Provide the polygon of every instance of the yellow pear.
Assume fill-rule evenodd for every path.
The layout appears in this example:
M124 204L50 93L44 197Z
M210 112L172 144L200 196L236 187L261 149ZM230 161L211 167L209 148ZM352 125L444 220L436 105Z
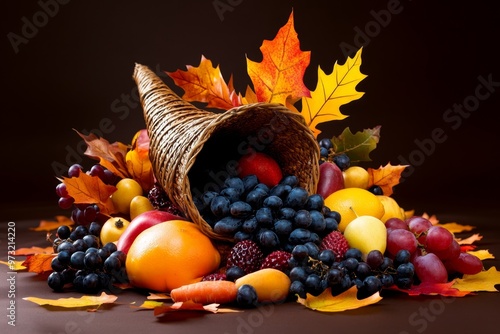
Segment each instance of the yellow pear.
M152 204L147 197L140 195L133 197L130 203L130 219L132 220L140 214L149 211L154 210L154 208Z

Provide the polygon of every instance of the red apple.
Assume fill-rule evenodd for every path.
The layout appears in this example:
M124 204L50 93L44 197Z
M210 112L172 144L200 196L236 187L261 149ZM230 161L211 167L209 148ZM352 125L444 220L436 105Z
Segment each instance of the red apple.
M133 219L118 240L117 245L117 249L127 254L130 247L135 239L141 232L150 227L163 222L173 220L185 220L187 219L173 214L169 212L160 210L150 210L152 211L147 211L140 214Z
M281 169L277 162L270 156L261 152L251 152L241 157L238 162L238 168L239 172L238 176L242 178L249 175L256 175L259 181L269 187L273 187L279 183L283 177Z
M317 193L326 199L329 195L336 191L344 188L344 178L341 170L336 164L332 162L326 161L321 164L319 168L319 177L317 189Z

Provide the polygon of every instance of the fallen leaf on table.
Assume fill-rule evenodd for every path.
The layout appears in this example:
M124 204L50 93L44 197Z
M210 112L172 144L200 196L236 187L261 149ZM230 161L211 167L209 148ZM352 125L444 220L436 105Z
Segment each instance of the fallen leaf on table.
M349 127L345 128L339 136L332 138L333 148L336 154L340 154L345 153L349 158L352 163L355 163L363 161L372 161L368 154L375 149L380 138L380 132L381 126L377 126L372 129L364 129L363 132L359 131L354 134L351 131Z
M63 177L62 181L66 186L67 191L69 195L74 198L76 204L97 204L102 214L108 215L114 213L115 209L112 201L110 197L117 189L115 186L105 184L98 176L92 176L85 173L79 173L78 177L71 177L73 178Z
M113 295L109 295L104 292L102 292L100 296L83 296L79 298L70 297L68 298L50 299L46 299L34 297L26 297L22 299L29 301L37 304L42 306L47 305L68 308L75 308L93 306L98 306L109 303L114 303L118 297Z
M473 235L469 237L464 239L458 238L456 238L457 242L461 245L470 245L477 241L480 241L483 237L482 235L478 234L473 234Z
M462 225L455 222L451 222L449 223L439 224L435 224L441 226L446 229L452 233L459 233L463 232L470 231L476 228L475 226L467 225Z
M0 264L3 264L8 266L10 271L18 271L25 270L26 268L23 264L24 261L20 261L14 260L14 261L7 262L9 261L0 261Z
M204 305L199 303L195 303L191 301L184 302L177 302L171 305L165 305L154 308L154 316L162 315L166 313L178 311L199 311L206 312L217 313L219 304L212 304Z
M164 303L163 302L159 302L154 300L147 300L143 302L138 308L155 309L156 307L160 307L164 305Z
M171 299L170 295L162 293L150 293L147 298L149 300L165 300L163 299L171 300Z
M382 298L378 292L366 298L360 300L356 298L357 292L357 287L354 286L339 295L335 296L331 296L331 289L327 288L323 293L316 297L309 294L308 293L306 298L298 298L297 302L310 309L325 312L338 312L355 309L376 303L382 299Z
M422 215L422 217L427 219L434 225L438 224L439 222L439 221L436 216L437 215L434 215L430 216L430 215L424 212Z
M29 255L40 254L50 254L54 252L53 246L49 246L45 248L32 246L34 247L26 248L20 248L15 251L14 255L19 256Z
M487 270L474 275L465 275L461 278L456 279L453 288L463 291L478 291L499 292L494 286L500 284L500 272L498 272L494 266Z
M318 124L332 121L345 119L347 116L341 113L340 107L350 102L358 99L362 97L364 93L356 90L356 85L367 76L360 72L362 47L352 58L348 57L345 63L342 66L335 62L332 73L328 75L318 66L318 79L316 89L310 93L311 97L303 97L301 102L302 106L301 113L306 123L313 133L316 139L321 132L317 127Z
M52 259L57 255L55 254L36 254L32 255L28 255L26 259L22 264L29 272L33 272L39 274L53 270L51 266Z
M310 92L303 82L305 71L310 62L310 51L301 51L298 36L294 28L293 12L292 12L287 23L281 27L273 40L264 40L260 48L262 53L263 59L260 63L252 61L247 58L247 72L253 84L258 101L263 102L279 103L286 106L289 98L293 100L297 98L306 97L310 96Z
M488 251L490 250L478 250L476 251L470 251L466 252L477 257L481 260L491 259L495 259L495 256Z
M41 220L38 226L33 228L30 228L30 230L37 231L49 231L56 230L58 227L64 225L71 226L75 223L68 217L60 215L59 215L55 217L57 221Z
M462 291L452 287L455 281L444 283L422 283L418 285L413 285L408 289L401 289L394 285L394 286L387 289L392 290L403 292L410 296L427 295L437 295L458 297L462 297L467 295L471 293L471 291Z
M385 196L390 196L393 194L393 187L399 184L400 180L401 174L408 165L397 165L393 166L390 162L384 166L380 166L378 169L368 168L367 169L369 176L369 186L373 185L377 185L381 187Z
M187 71L178 70L174 72L166 72L174 81L175 84L184 90L183 99L187 101L194 102L194 101L207 103L207 107L217 108L227 110L233 107L242 104L240 100L233 101L231 97L236 94L231 82L230 86L226 83L218 66L213 68L212 61L206 58L202 54L200 63L198 67L186 65Z

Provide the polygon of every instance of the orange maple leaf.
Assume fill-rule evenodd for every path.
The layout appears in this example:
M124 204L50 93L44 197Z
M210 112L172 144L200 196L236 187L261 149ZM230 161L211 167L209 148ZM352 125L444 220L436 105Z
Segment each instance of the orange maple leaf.
M97 204L102 214L109 215L115 212L114 205L110 198L111 195L118 189L114 186L105 184L98 176L92 176L85 173L80 173L78 177L71 177L73 178L64 177L62 180L66 186L69 196L74 198L76 204Z
M304 73L310 62L310 51L304 51L300 50L300 43L296 32L294 28L293 10L288 21L278 32L273 41L264 40L260 49L264 58L260 63L252 61L247 58L247 71L253 84L258 101L263 102L268 102L279 103L283 105L287 105L287 99L293 99L310 96L310 92L303 82Z
M70 226L74 224L74 222L68 217L60 215L59 215L55 217L56 221L41 220L39 224L39 226L31 228L30 229L30 230L37 231L50 231L55 230L60 226L65 225Z
M121 178L129 177L127 170L127 165L125 160L125 156L128 150L128 146L120 142L109 143L106 139L98 137L94 134L85 135L75 130L78 134L87 144L87 148L84 154L94 159L99 160L99 164L108 169Z
M367 169L369 174L369 187L373 185L377 185L381 187L383 191L384 195L389 196L393 194L393 187L398 184L402 173L407 166L408 165L399 165L393 166L390 162L385 166L381 166L377 169L369 168Z
M28 272L33 272L39 274L46 272L52 271L51 263L56 254L47 254L37 253L39 254L28 255L26 260L21 264L27 268Z
M184 89L185 92L182 98L187 101L195 101L208 103L207 107L217 108L226 110L236 106L241 105L241 101L234 91L231 78L229 85L225 82L218 66L214 68L211 61L207 59L202 55L199 67L194 67L190 65L186 65L187 71L178 70L174 72L166 72L174 81L176 85Z

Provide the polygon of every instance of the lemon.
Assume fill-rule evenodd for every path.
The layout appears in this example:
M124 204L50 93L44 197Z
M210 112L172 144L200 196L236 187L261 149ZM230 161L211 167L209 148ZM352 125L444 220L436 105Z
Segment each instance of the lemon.
M338 228L342 233L349 223L358 216L367 215L375 217L379 219L383 217L385 212L383 204L377 197L377 196L367 190L359 188L346 188L337 191L328 196L325 200L325 205L332 210L338 212L341 217Z
M344 188L358 188L367 189L369 182L369 175L368 171L364 168L359 166L352 166L348 168L343 172L344 180Z
M405 216L404 211L399 205L395 199L389 196L383 195L377 195L377 197L381 202L383 204L385 213L384 214L380 219L381 221L385 223L388 219L393 218L398 218L402 220L405 220Z

